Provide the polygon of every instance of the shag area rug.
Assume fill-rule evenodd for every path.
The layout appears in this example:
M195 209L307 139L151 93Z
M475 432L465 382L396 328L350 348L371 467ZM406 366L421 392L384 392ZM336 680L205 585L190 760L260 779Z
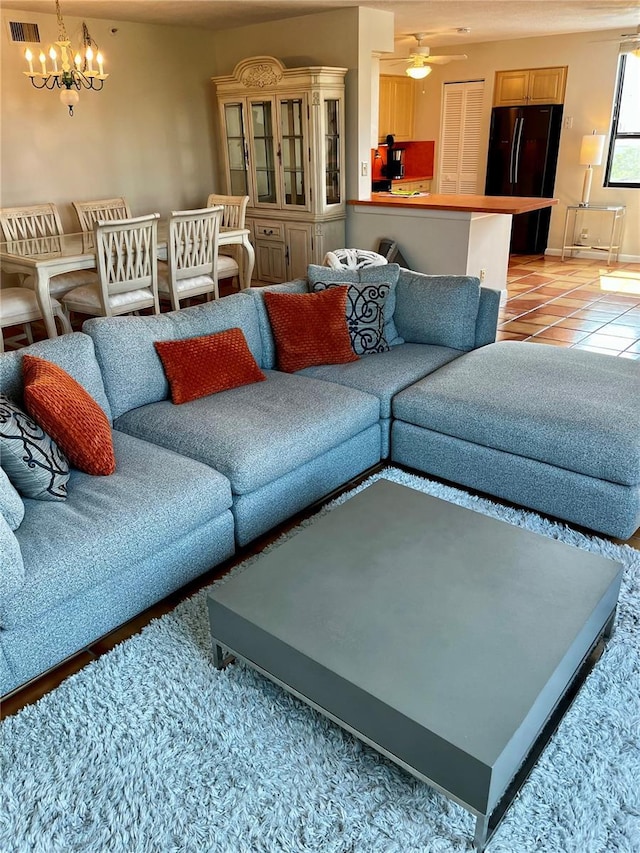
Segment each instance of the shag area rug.
M245 666L235 664L220 672L212 666L204 590L71 678L34 705L5 720L1 728L0 841L1 853L70 853L74 851L121 853L434 853L459 853L472 850L473 817ZM513 510L390 468L368 482L381 476L624 563L625 571L615 633L489 846L490 853L639 853L640 841L640 551L580 534L528 512ZM367 484L339 499L344 501Z

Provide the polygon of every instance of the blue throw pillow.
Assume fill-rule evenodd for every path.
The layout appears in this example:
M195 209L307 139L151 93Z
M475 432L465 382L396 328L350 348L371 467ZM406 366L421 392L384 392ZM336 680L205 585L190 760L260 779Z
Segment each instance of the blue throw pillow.
M4 469L0 467L0 514L6 521L12 531L16 530L23 520L25 511L24 505L20 496L10 481Z
M385 351L404 342L398 335L393 318L396 304L396 288L400 272L399 264L387 264L381 266L359 269L338 269L317 265L308 265L308 276L310 290L317 291L333 285L348 285L347 317L354 350L358 355ZM381 315L382 329L379 328Z
M68 461L51 437L19 407L4 395L0 395L0 454L3 469L14 486L22 495L36 499L54 501L65 500L67 495L67 482L70 476Z

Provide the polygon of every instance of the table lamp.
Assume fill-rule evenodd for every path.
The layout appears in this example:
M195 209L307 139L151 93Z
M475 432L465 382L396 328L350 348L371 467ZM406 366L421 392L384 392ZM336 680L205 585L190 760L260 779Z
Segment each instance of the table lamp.
M605 135L597 134L595 129L592 134L583 136L581 146L579 163L587 167L585 173L583 185L582 199L580 203L581 208L589 206L589 202L593 172L592 167L601 165L604 149Z

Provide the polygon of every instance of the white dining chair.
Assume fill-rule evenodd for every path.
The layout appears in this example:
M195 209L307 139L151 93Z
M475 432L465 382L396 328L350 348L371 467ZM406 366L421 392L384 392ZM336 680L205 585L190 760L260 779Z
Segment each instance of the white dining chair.
M81 231L92 231L95 223L99 221L112 221L126 219L130 219L132 215L128 204L123 197L85 201L73 201L72 204L78 219L79 225Z
M173 310L179 310L181 300L204 294L213 295L215 299L219 299L217 266L219 232L223 209L221 206L194 210L174 211L170 214L167 251L168 263L158 263L158 294L166 296L170 299Z
M0 209L0 225L5 241L31 241L38 242L33 251L37 253L59 251L61 247L51 243L54 238L64 236L59 213L55 204L51 203L34 204ZM77 270L53 276L50 281L49 292L51 297L58 298L73 288L98 282L96 272L92 270ZM19 274L20 286L35 288L34 277Z
M0 288L0 353L4 352L4 338L1 330L11 327L21 325L25 328L24 336L28 344L33 343L33 338L30 325L33 321L42 320L42 314L38 304L35 291L25 287ZM64 314L60 303L52 298L51 303L54 316L59 319L64 334L72 331L68 318Z
M66 310L93 316L111 316L136 312L145 308L152 308L155 314L159 314L157 266L157 228L159 213L109 222L99 221L94 224L94 238L98 272L98 284L76 288L65 295L62 300Z
M241 229L245 228L246 211L250 196L237 196L212 193L208 196L207 207L219 206L223 207L221 227L226 228ZM242 287L240 282L242 259L241 246L226 246L218 255L218 281L229 278L237 279L238 287Z

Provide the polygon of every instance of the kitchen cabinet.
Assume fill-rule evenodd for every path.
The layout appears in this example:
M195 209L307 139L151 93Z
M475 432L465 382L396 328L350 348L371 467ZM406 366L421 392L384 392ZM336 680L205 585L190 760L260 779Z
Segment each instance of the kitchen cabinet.
M213 78L219 110L226 193L250 196L245 220L256 252L255 278L270 282L279 282L306 275L308 263L322 263L327 250L344 247L346 211L345 200L345 141L344 88L345 68L321 67L286 68L277 58L261 56L240 61L231 75Z
M392 182L392 187L413 192L430 192L431 188L431 180L427 179L417 179L415 180L401 180Z
M563 104L566 84L567 66L501 71L497 71L495 75L494 96L493 106L531 105L540 104Z
M396 142L413 140L414 131L414 82L409 76L392 76L382 75L379 79L379 110L378 137L380 141L384 142L388 134L393 134Z

